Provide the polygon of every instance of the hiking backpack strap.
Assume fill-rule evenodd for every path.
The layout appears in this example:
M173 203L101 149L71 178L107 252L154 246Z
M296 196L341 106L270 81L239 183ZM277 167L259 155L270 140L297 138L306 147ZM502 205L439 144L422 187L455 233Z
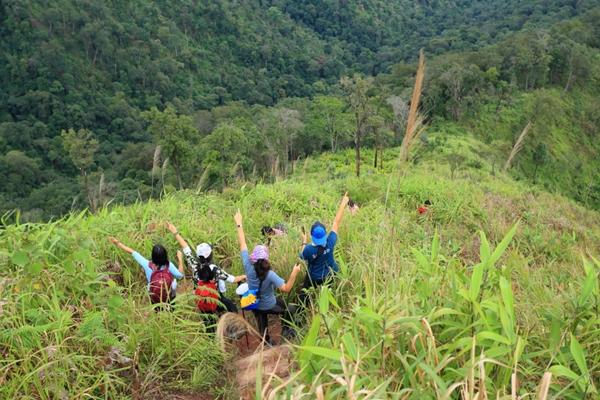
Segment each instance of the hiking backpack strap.
M261 296L261 288L264 281L266 277L265 275L265 278L261 279L259 277L259 286L257 292L257 299L260 300ZM267 273L268 275L268 272Z

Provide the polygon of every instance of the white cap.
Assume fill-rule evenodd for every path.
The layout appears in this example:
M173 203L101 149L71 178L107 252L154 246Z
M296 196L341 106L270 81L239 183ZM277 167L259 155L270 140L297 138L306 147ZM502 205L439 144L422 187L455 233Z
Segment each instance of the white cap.
M211 255L212 251L212 250L211 246L207 243L202 243L197 246L196 251L197 256L207 258Z

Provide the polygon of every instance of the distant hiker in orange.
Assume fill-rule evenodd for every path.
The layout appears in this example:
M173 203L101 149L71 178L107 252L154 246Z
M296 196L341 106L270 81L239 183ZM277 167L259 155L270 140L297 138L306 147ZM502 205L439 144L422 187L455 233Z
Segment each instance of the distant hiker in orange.
M230 275L213 263L213 254L212 247L207 243L202 243L197 246L195 254L193 254L191 249L187 242L180 234L177 229L172 223L168 222L166 227L175 237L182 249L183 253L178 252L178 257L180 260L180 268L182 268L184 255L187 263L192 272L192 276L195 288L195 293L197 297L197 306L200 312L204 312L213 313L219 310L223 311L223 307L218 304L218 302L222 303L227 311L237 313L237 307L233 301L226 297L226 283L236 283L246 280L246 275L236 276Z
M346 207L350 200L346 192L343 197L340 203L330 232L328 234L325 226L321 222L317 221L312 225L310 233L312 242L308 243L306 233L302 232L303 246L300 255L301 259L306 261L308 266L308 273L304 281L300 295L300 300L303 304L306 297L306 289L319 286L332 277L338 272L339 268L334 258L334 249L336 245L338 237L337 233L345 212Z
M133 256L136 262L143 268L148 284L148 290L152 304L169 303L176 297L177 279L184 278L183 269L177 269L174 264L169 261L167 251L161 244L155 244L152 249L151 261L145 258L135 250L125 245L117 239L113 237L108 237L109 241L122 250Z
M423 215L427 213L429 211L429 207L433 204L429 201L431 200L425 200L424 204L419 206L417 209L417 211L419 215Z

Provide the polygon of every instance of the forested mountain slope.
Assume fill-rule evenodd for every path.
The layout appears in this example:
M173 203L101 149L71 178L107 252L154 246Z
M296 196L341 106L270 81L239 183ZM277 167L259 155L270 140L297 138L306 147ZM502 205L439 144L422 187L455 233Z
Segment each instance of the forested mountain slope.
M157 195L157 182L178 186L171 167L175 165L157 131L151 135L149 108L171 105L178 114L192 118L183 147L188 148L188 157L182 160L181 185L197 187L204 175L209 187L220 188L232 173L267 175L276 161L287 169L291 160L315 152L352 145L352 115L335 84L341 76L358 70L368 74L386 71L395 62L414 59L417 49L424 46L428 55L477 48L497 41L522 28L542 37L553 23L588 12L598 1L451 1L357 1L329 2L279 1L219 2L166 1L92 2L28 0L0 3L0 176L5 183L0 190L0 213L19 207L29 219L45 219L102 201L129 202ZM504 101L513 95L505 88L528 91L551 85L564 85L563 77L568 71L569 54L553 54L558 47L542 43L537 47L514 48L516 53L488 58L483 73L493 66L501 73L493 92ZM485 91L479 88L454 92L444 83L426 89L425 102L430 117L454 118L460 106L474 111L473 100ZM395 130L387 145L396 143L401 136L384 96L405 93L414 67L406 64L389 71L399 79L390 85L395 94L378 85L371 92L387 131ZM92 156L90 163L74 163L61 131L86 129L90 142L83 146ZM591 31L592 39L576 33L581 23L586 33L594 26L593 13L583 22L573 22L572 37L588 56L598 31ZM524 85L511 78L531 69L531 60L546 60L532 67L537 79ZM229 159L218 152L223 141L233 144ZM83 189L84 181L95 187L102 196ZM256 152L245 151L254 143L264 143ZM582 77L577 73L572 86L583 85ZM458 107L451 95L457 92L462 104ZM547 60L567 61L567 68ZM159 143L164 150L161 158L155 150ZM552 74L556 81L538 78ZM274 109L250 104L277 105ZM436 84L435 77L433 70L427 75ZM454 57L468 59L464 52Z

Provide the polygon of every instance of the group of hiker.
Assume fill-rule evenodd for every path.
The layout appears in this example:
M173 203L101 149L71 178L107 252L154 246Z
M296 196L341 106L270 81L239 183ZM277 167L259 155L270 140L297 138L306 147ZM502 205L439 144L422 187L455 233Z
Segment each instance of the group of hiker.
M292 326L297 308L295 304L288 304L277 292L288 293L292 291L298 275L302 270L302 265L298 263L294 265L287 281L277 273L269 258L269 247L273 236L287 235L287 228L282 224L271 227L266 226L261 229L267 243L256 245L250 253L245 238L242 213L238 210L234 216L240 250L241 259L245 274L237 276L229 274L213 262L213 250L210 244L202 243L197 246L194 253L188 243L171 222L167 222L166 227L174 236L181 248L177 253L178 267L170 262L165 247L159 244L154 244L150 260L113 237L109 237L110 242L131 255L144 270L150 299L153 304L170 304L176 296L177 288L177 280L183 279L185 264L191 269L197 308L202 314L213 314L226 311L238 312L237 303L226 296L226 283L240 285L236 291L240 298L239 305L244 310L250 310L254 313L259 332L267 343L272 343L268 331L268 315L273 314L282 316L282 336L289 338L294 336L295 332ZM307 263L307 272L298 297L300 305L305 305L308 289L322 285L332 279L339 270L334 257L334 249L337 242L338 230L347 206L353 214L359 209L351 201L346 192L341 201L329 233L321 222L315 222L310 229L310 238L302 228L302 242L299 258Z

